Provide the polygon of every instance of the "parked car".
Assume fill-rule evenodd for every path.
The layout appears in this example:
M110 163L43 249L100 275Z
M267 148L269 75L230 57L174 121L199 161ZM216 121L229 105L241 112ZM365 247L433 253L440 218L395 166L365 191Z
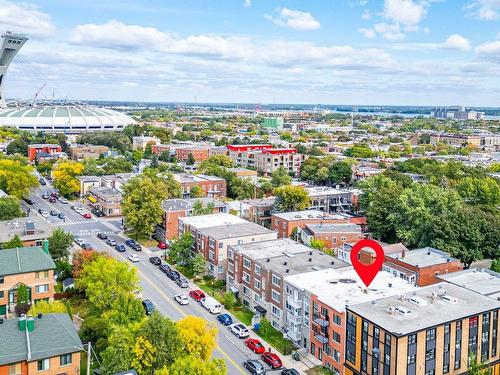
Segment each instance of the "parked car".
M125 241L125 244L130 247L134 247L136 243L135 242L134 240L129 239Z
M181 305L185 305L189 304L189 299L187 295L185 294L176 294L174 297L175 300Z
M128 257L128 258L131 262L135 263L140 261L140 258L135 254L130 254Z
M83 214L84 211L82 207L73 205L74 206L71 206L72 209L81 214Z
M53 191L52 193L51 191L51 197L58 198L59 196L58 192Z
M34 205L34 201L31 198L27 197L23 197L23 200L29 205Z
M213 298L209 296L207 296L201 300L201 306L205 307L210 313L215 314L219 314L222 310L222 306L218 301Z
M203 291L199 290L192 290L189 292L189 296L195 300L195 301L199 302L206 297Z
M265 348L260 341L261 340L251 338L247 338L249 339L245 340L245 345L256 354L261 354L265 352L266 351Z
M45 192L42 194L42 198L45 199L49 199L50 196L49 195L47 192Z
M292 368L288 369L284 369L281 371L281 375L300 375L298 371L296 369Z
M106 243L110 246L116 246L117 244L117 242L113 239L107 239Z
M57 211L53 210L51 210L50 213L51 216L58 216L59 213Z
M159 267L160 270L165 273L169 272L171 269L169 265L165 264L161 264Z
M98 238L102 240L106 240L108 238L106 234L102 233L98 233L97 236Z
M41 216L45 218L48 218L49 217L49 213L45 210L39 209L38 211Z
M142 251L142 246L140 244L136 243L134 247L133 245L133 249L136 251Z
M263 365L260 361L252 359L249 359L245 361L243 365L251 374L256 375L262 375L266 373L266 371Z
M50 197L49 200L50 203L56 203L56 198L54 197Z
M179 279L181 277L179 272L171 269L166 274L171 280L175 281Z
M93 246L89 243L85 243L82 245L80 246L85 250L93 250Z
M46 182L43 178L39 178L39 182L41 186L42 184L44 187L47 183Z
M185 278L181 277L175 281L178 286L182 288L188 288L189 284L188 285L188 280Z
M96 208L94 208L91 211L95 216L99 217L103 217L104 215L104 213Z
M126 250L125 246L122 244L117 244L115 247L115 249L119 252L125 252Z
M278 355L272 352L264 352L261 357L264 362L266 363L273 369L281 368L283 364L281 360Z
M241 323L234 323L236 324L232 324L229 328L230 332L231 332L236 336L241 339L249 337L249 332L247 328Z
M164 242L160 241L157 246L160 249L167 249L168 247L168 245Z
M222 324L225 326L227 326L233 324L233 321L230 315L226 313L225 313L217 316L217 320Z
M80 246L80 247L85 244L85 241L83 239L76 237L74 238L74 242Z
M154 304L148 299L145 300L144 299L142 303L145 310L146 315L150 315L154 312L155 308Z
M63 212L61 212L58 214L58 218L61 219L65 219L65 216Z
M152 263L154 265L159 265L161 264L161 260L160 258L156 256L153 256L149 258L150 263Z
M66 204L68 203L68 200L67 199L63 197L59 197L58 200L61 202L59 203Z
M87 219L91 219L91 214L89 213L84 213L82 216Z

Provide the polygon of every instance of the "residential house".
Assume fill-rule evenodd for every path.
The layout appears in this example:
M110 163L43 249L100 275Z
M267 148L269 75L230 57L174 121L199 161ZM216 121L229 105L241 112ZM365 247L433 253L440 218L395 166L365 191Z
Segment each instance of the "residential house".
M225 179L218 177L199 174L200 175L195 175L184 173L180 173L176 174L172 174L175 180L180 183L182 190L182 198L190 198L190 194L191 190L194 186L199 186L202 190L205 196L215 198L222 198L226 197L227 188Z
M85 197L88 193L90 188L99 187L101 184L101 177L97 176L76 176L76 178L79 182L80 186L79 193L80 197Z
M321 223L317 224L306 224L304 228L300 228L298 232L299 237L304 244L310 245L312 240L320 241L326 249L336 249L342 247L344 243L349 242L357 241L364 238L360 226L355 224L324 224Z

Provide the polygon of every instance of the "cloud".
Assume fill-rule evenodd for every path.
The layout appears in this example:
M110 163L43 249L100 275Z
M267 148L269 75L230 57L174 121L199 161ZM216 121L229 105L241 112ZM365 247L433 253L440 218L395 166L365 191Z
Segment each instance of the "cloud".
M399 41L405 39L406 35L401 30L401 28L399 24L390 24L382 22L383 23L378 23L374 25L374 30L378 33L382 34L384 38L385 39L389 41Z
M28 34L35 37L43 37L51 35L55 32L56 28L52 22L50 15L40 11L37 5L26 3L15 4L12 2L4 0L0 0L0 31L4 32L7 31L20 32Z
M407 31L412 31L416 29L427 11L427 7L428 3L423 1L417 2L410 0L385 0L384 5L383 16L388 20L404 27Z
M244 7L248 8L249 7L251 6L251 0L244 0Z
M369 11L367 10L365 10L361 17L364 20L369 20L371 19L371 15Z
M494 41L492 42L487 42L479 45L475 48L475 52L479 55L495 55L500 57L500 41Z
M275 17L271 15L265 14L264 17L268 20L280 26L289 28L300 31L306 31L319 29L321 25L309 12L305 12L286 8L282 8L279 12L279 16Z
M468 3L464 8L467 16L483 20L491 21L496 20L500 18L500 0L478 0Z
M357 30L364 35L367 38L371 39L375 37L376 35L375 31L373 29L361 28Z
M449 49L453 49L457 50L466 51L470 50L471 48L469 41L464 37L458 34L451 34L442 45L443 48Z

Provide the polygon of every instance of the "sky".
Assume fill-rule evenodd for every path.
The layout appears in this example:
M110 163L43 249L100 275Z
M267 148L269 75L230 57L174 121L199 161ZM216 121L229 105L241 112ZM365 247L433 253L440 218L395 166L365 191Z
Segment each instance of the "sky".
M359 105L454 105L500 107L500 0L140 0L34 0L22 1L0 0L0 31L23 32L30 38L16 57L5 79L5 97L10 98L30 98L45 83L39 97L78 100L95 100L184 102L288 103Z

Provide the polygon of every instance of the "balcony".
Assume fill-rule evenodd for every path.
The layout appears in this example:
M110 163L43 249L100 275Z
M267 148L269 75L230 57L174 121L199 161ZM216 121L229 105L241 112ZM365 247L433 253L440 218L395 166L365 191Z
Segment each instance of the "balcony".
M314 338L322 344L327 344L328 342L328 337L326 336L324 336L320 334L314 334Z
M286 333L286 334L290 340L296 342L302 339L302 334L300 331L290 330Z
M321 317L316 316L313 318L313 322L321 327L328 327L329 325L329 320L321 318Z
M302 308L303 304L303 303L302 299L296 299L291 296L287 296L287 303L291 306L295 308Z
M302 318L303 317L294 315L289 312L287 312L287 322L291 325L298 325L302 324Z

